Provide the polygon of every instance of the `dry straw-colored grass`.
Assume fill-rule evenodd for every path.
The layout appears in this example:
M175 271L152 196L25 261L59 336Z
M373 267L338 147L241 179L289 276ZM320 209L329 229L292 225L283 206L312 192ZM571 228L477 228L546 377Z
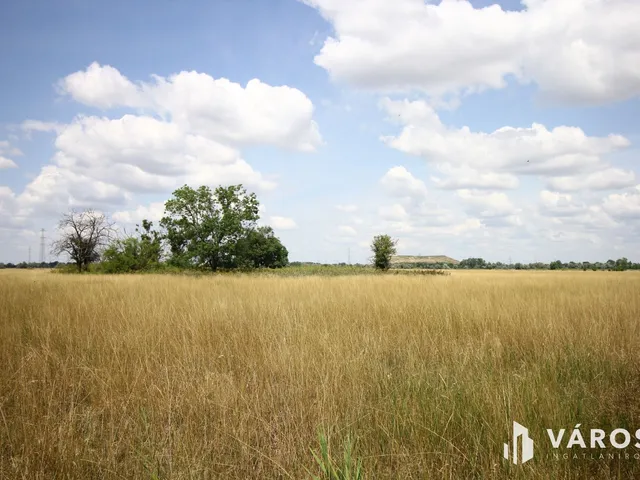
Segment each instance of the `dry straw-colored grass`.
M319 472L310 450L316 447L319 428L327 432L334 456L347 435L358 439L353 453L362 460L366 478L631 478L640 471L640 460L557 460L550 458L545 428L605 428L640 428L640 276L636 273L592 272L455 272L449 277L358 276L302 278L56 275L49 272L0 272L0 478L48 479L139 478L196 479L307 478ZM536 443L536 457L525 465L511 466L502 458L502 444L509 439L512 419L527 426Z

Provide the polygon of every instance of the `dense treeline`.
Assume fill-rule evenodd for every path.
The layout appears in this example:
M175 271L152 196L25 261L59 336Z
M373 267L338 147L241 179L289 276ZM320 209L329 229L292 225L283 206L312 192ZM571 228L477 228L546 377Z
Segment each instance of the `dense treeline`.
M500 262L487 262L481 259L481 263L474 262L479 259L464 259L460 264L432 263L394 264L391 269L434 269L438 270L459 269L510 270L570 270L615 271L640 270L640 263L634 263L624 258L602 262L565 262L557 261L550 263L537 262L528 264L518 263L509 264ZM93 267L92 271L102 271L106 273L114 273L119 271L152 270L171 270L172 266L169 262L147 263L148 258L144 252L146 245L127 240L123 242L123 246L120 252L121 257L115 259L115 264L110 264L110 254L106 253L104 260ZM359 263L349 264L342 262L336 264L326 263L293 261L286 264L282 262L280 266L317 268L323 267L327 268L345 267L365 269L373 266ZM55 262L33 263L0 263L0 269L52 268L69 266L74 267L74 263Z
M14 268L23 269L48 268L49 269L57 267L59 264L59 262L56 261L52 262L21 262L17 264L9 263L0 263L0 269L10 269Z
M596 271L601 270L615 271L636 270L640 270L640 263L634 263L623 257L617 260L610 259L605 262L564 262L557 260L550 263L544 263L540 262L525 264L527 263L516 263L488 262L481 258L470 258L463 260L458 264L446 263L424 263L396 264L392 267L402 269L413 268L458 269L515 270L588 270Z
M623 257L617 260L609 260L605 262L563 262L559 260L549 263L540 262L527 264L517 263L488 262L480 258L471 258L463 260L459 264L443 263L426 263L394 264L391 269L434 269L438 270L459 269L508 270L570 270L615 271L640 270L640 263L634 263ZM172 265L171 261L157 261L158 256L157 252L158 244L150 241L144 235L135 240L129 239L114 241L111 247L103 255L103 260L91 269L96 272L115 273L122 271L167 270L179 270L179 266ZM342 262L336 264L326 263L293 261L285 263L283 257L280 262L272 262L279 267L287 266L296 268L347 267L358 269L372 268L372 265L359 263L349 264ZM12 269L72 267L75 263L53 262L21 262L17 264L9 263L0 263L0 269ZM262 258L262 263L266 265L270 262L263 257L271 255L276 259L278 250L276 244L273 249L265 248L254 260L254 264L259 266Z
M540 262L527 264L517 263L488 262L480 258L471 258L463 260L460 264L440 263L435 264L430 263L394 264L391 269L433 269L437 270L460 269L507 270L570 270L615 271L640 270L640 263L634 263L623 257L617 260L609 260L605 262L563 262L559 260L549 263ZM142 237L138 240L127 239L115 241L111 248L104 253L102 262L93 266L92 271L110 273L115 273L120 271L171 270L180 270L179 266L172 265L168 260L157 262L157 243L149 242L148 238ZM294 261L285 263L283 258L279 263L273 262L281 267L286 266L298 269L306 267L310 269L349 267L353 269L363 269L372 268L372 265L359 263L349 264L342 262L336 264ZM53 262L21 262L17 264L9 263L0 263L0 269L55 268L73 267L75 263ZM270 255L277 256L277 246L271 250L265 248L261 254L262 257ZM269 260L263 260L263 264L268 264ZM259 259L256 265L260 265Z

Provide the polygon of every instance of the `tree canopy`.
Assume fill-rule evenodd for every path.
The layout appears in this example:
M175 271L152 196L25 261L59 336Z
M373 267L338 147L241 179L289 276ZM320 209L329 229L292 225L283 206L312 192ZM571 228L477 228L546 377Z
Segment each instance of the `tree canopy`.
M53 242L51 253L57 256L65 254L76 264L78 271L87 270L89 264L99 260L103 249L107 247L114 232L113 223L103 214L90 209L79 212L74 210L62 216L59 222L58 227L60 234L59 238Z
M374 267L378 269L385 270L389 269L391 263L391 259L396 253L397 240L393 239L388 235L379 235L374 237L371 245L371 249L373 253L373 257L372 259Z
M165 235L170 253L170 263L179 266L209 267L213 272L220 268L275 268L288 265L288 251L274 234L272 227L256 225L259 218L259 203L254 193L248 193L242 185L219 187L213 190L206 186L200 186L197 190L185 185L174 192L172 198L165 203L165 215L159 223L166 231Z
M237 245L236 255L237 263L235 266L243 268L279 268L288 265L288 251L275 235L273 229L267 226L263 226L253 230L248 231L246 235L240 239Z
M186 185L173 192L173 197L165 203L165 215L159 223L166 231L166 235L174 263L181 265L207 266L214 272L220 267L236 264L237 242L257 225L259 203L254 193L247 193L242 185L234 185L226 187L218 187L212 191L208 186L201 186L196 190Z

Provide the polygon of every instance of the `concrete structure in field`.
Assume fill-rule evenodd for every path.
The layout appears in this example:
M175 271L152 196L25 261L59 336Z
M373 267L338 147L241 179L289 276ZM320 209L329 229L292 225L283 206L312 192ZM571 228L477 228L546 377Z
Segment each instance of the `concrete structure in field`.
M456 265L461 262L445 255L425 256L401 255L396 255L391 258L391 265L406 264L433 264L448 263Z

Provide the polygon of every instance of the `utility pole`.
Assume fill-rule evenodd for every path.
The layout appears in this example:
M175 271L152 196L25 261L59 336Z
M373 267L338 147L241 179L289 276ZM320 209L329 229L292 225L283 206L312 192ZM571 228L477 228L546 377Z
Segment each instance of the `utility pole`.
M348 264L351 265L350 249L350 246L348 249Z
M45 261L45 234L44 236L45 231L43 227L41 230L40 245L40 263L44 263Z
M30 265L31 261L31 246L29 246L28 249L28 262Z

